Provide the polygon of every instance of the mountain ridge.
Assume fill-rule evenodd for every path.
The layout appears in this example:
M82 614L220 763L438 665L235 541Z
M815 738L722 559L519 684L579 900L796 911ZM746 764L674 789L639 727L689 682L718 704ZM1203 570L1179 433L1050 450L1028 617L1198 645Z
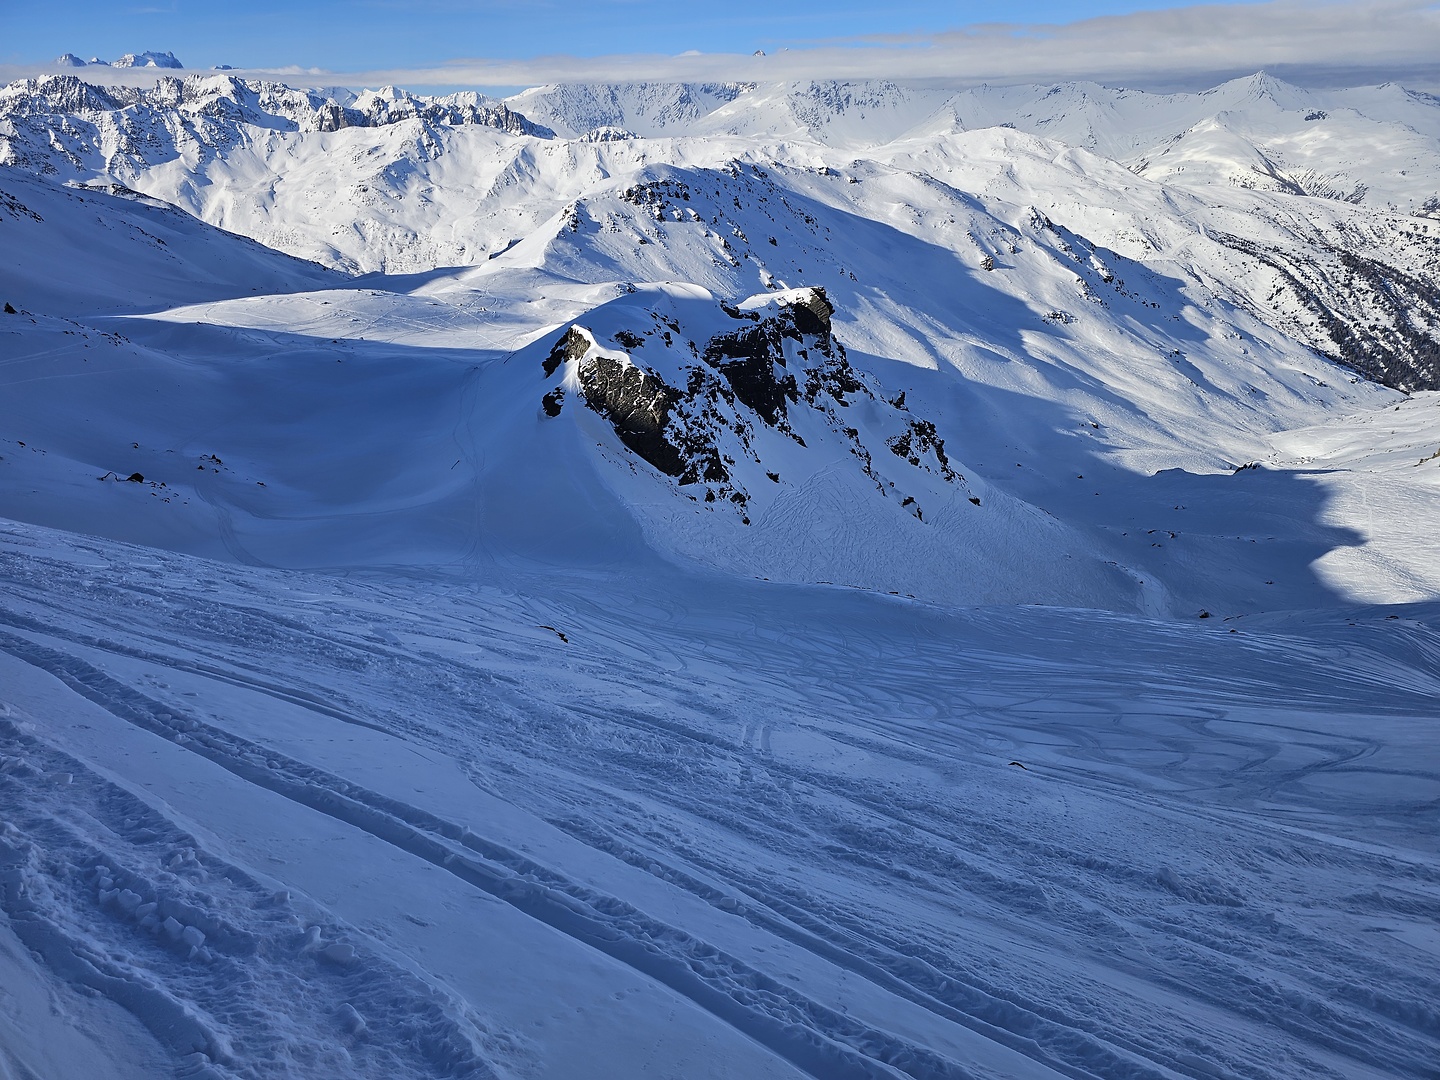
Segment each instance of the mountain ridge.
M228 556L279 565L365 565L400 557L436 567L549 550L555 559L628 558L638 535L655 555L750 578L843 584L955 603L1050 603L1166 613L1327 602L1326 578L1296 559L1304 551L1350 581L1367 546L1406 551L1367 579L1385 595L1402 595L1429 574L1402 523L1366 542L1323 522L1323 504L1285 469L1258 481L1248 463L1289 460L1274 440L1395 399L1368 378L1408 392L1440 384L1439 227L1357 200L1245 184L1160 182L1132 164L1006 122L974 128L980 105L1010 116L1035 90L974 91L964 124L945 88L842 84L618 87L579 99L585 119L635 125L566 137L478 94L423 98L397 90L331 95L221 76L160 79L152 91L96 89L71 76L0 90L0 135L17 206L53 206L57 221L7 224L97 276L89 309L64 301L63 272L27 273L22 257L2 285L22 310L61 320L33 340L37 358L79 324L133 340L140 369L156 373L190 333L207 370L248 399L261 372L283 380L288 354L316 364L301 396L324 416L337 385L383 439L349 471L375 481L347 485L334 517L305 514L351 450L300 435L284 462L244 435L205 451L245 465L253 486L191 481L72 444L57 411L51 451L82 476L140 473L185 494L165 505L198 537L217 513ZM78 216L91 198L148 267L162 250L207 267L225 234L177 234L178 211L331 268L266 280L259 296L198 294L139 273L127 308L121 249L85 252ZM1174 558L1175 506L1227 520L1229 500L1261 488L1293 515L1259 544L1243 519L1231 531L1191 530ZM1166 101L1068 83L1040 95L1052 115L1091 126L1109 110L1151 115ZM804 293L827 305L825 347L773 313L752 324L747 302ZM1216 88L1207 105L1269 109L1290 90L1261 77ZM397 355L414 366L401 396L415 407L390 417L381 387ZM855 393L794 398L843 356ZM420 416L438 417L459 458L430 432L399 434ZM1341 470L1324 499L1350 500L1356 475ZM346 525L352 514L387 523L370 539ZM228 363L256 349L253 377ZM159 524L143 514L132 526L151 538ZM162 233L133 215L164 214ZM791 407L807 429L784 433ZM534 480L539 464L568 480ZM553 380L536 374L560 354Z

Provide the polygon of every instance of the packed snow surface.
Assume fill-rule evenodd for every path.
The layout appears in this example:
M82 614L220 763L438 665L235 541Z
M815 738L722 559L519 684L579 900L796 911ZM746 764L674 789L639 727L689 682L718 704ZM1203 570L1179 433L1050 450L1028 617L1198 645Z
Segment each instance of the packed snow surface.
M322 93L213 76L107 91L64 77L0 90L0 1074L0 1077L1093 1078L1433 1077L1440 1057L1440 374L1439 225L1418 210L1440 131L1435 101L1391 87L1320 95L1261 77L1171 98L1079 86L965 92L853 84L546 87L509 99Z

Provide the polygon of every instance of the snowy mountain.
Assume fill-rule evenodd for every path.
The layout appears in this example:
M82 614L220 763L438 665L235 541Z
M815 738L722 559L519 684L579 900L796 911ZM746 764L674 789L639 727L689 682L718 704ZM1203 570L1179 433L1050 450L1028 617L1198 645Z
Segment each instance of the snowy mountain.
M693 133L694 127L716 111L755 90L755 85L743 83L706 83L688 84L643 82L628 84L581 84L529 89L506 101L526 116L534 116L561 136L575 138L599 129L612 128L650 137L662 137L669 134Z
M125 54L113 62L112 66L119 67L135 67L179 69L184 67L171 52L146 51L138 54Z
M1440 173L1440 99L1395 85L1343 90L1309 90L1260 73L1195 94L1160 94L1082 83L954 89L932 84L912 86L880 81L707 85L552 86L529 90L510 100L520 111L570 136L604 125L651 136L740 134L753 137L805 139L859 151L899 139L1004 126L1093 151L1155 179L1198 188L1218 184L1362 201L1408 213L1433 213L1440 196L1435 180Z
M1363 191L1386 187L1390 157L1369 154L1382 167L1372 175L1333 148L1361 142L1317 127L1314 142L1334 159L1294 167L1301 149L1252 140L1279 113L1310 131L1300 114L1321 99L1261 76L1182 100L1115 91L1069 86L1039 96L1047 112L1037 113L1033 92L910 90L891 84L779 87L638 85L538 91L511 100L568 133L594 121L602 138L561 139L506 105L465 93L431 100L392 90L336 96L220 76L161 80L153 91L102 90L67 76L17 83L0 92L0 161L56 179L121 183L292 254L351 270L421 271L438 266L475 264L626 186L653 184L665 167L713 172L736 160L774 167L782 199L812 200L798 178L815 173L858 181L847 197L823 194L828 210L870 219L887 214L858 182L863 168L922 173L959 191L987 191L982 214L958 197L925 230L964 260L994 258L979 236L1002 233L1027 216L1060 224L1102 265L1108 251L1153 268L1176 263L1184 277L1332 359L1402 390L1440 385L1434 276L1440 223L1368 206ZM707 250L710 269L678 265L662 246L615 261L603 271L624 280L689 279L737 299L806 270L777 239L777 247L743 242L745 273L726 272L731 253ZM1414 156L1440 154L1440 113L1435 102L1398 92L1378 97L1398 105L1418 177L1440 174L1440 160ZM1166 124L1188 124L1201 107L1223 107L1209 127L1191 124L1159 151L1138 150ZM1368 140L1389 142L1393 123L1364 121L1357 112L1344 121ZM751 209L727 227L769 236L771 215ZM837 264L814 266L813 284L843 284L854 271ZM1062 312L1098 296L1087 284L1054 302ZM1131 160L1127 169L1078 151L1067 139ZM1022 124L1056 133L1040 142L1004 134ZM708 215L717 219L732 209L722 197ZM380 138L349 128L386 128Z
M183 64L170 52L145 51L137 54L125 54L113 62L92 58L88 62L69 52L63 54L55 60L55 66L62 67L108 66L120 68L150 68L183 69Z
M1439 896L1433 720L1440 691L1440 222L1420 212L1440 148L1435 100L1394 87L1309 92L1260 75L1198 95L1155 95L1083 85L967 89L882 83L546 86L507 99L303 89L220 76L159 77L153 89L101 88L65 74L0 89L0 987L0 1073L44 1077L913 1077L1424 1077L1440 1053L1432 911Z

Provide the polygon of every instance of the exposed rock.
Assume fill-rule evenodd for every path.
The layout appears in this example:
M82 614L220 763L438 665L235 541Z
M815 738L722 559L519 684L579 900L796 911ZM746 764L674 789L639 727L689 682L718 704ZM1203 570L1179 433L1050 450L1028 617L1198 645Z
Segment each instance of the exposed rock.
M942 440L936 431L935 425L930 420L912 419L903 434L889 440L888 444L894 454L906 460L913 466L929 470L929 465L922 460L927 453L934 459L942 476L949 481L962 479L951 466Z
M332 101L320 105L316 113L316 129L322 132L331 132L354 126L362 126L363 115L354 110L346 109Z
M613 331L609 338L631 350L668 349L666 369L676 386L632 358L604 355L590 330L572 325L554 342L542 364L548 378L572 361L587 407L609 420L623 445L682 486L705 485L696 497L708 505L733 504L747 525L750 498L742 478L763 476L778 485L781 475L762 459L756 430L766 426L804 448L807 444L793 426L802 420L808 432L818 423L841 439L882 498L893 498L920 521L925 520L915 499L896 487L900 476L882 476L856 423L844 415L856 397L868 398L889 415L886 426L902 433L887 441L891 451L909 465L951 483L964 481L951 466L935 424L909 413L903 392L890 400L878 396L849 364L843 346L830 334L833 308L821 289L800 289L754 298L739 306L719 305L740 327L714 335L700 348L688 340L678 321L650 312L655 324L642 334L626 328ZM547 415L559 416L564 392L558 386L541 400ZM735 468L742 455L759 467L753 471Z
M579 365L578 376L588 406L611 422L618 436L625 445L662 472L682 478L687 471L687 461L679 449L667 440L665 430L670 418L671 408L680 400L680 394L661 379L623 359L601 355L589 358ZM573 328L567 334L567 339L577 331Z
M843 351L838 345L834 350L822 352L824 359L806 372L804 396L811 405L817 405L822 395L826 395L842 406L848 406L847 394L874 397L871 392L855 373Z
M626 129L612 126L603 126L592 129L580 136L580 141L594 143L610 142L630 140L637 137L634 133Z
M713 338L704 350L703 358L721 373L739 399L773 427L785 417L787 399L795 402L799 397L795 377L790 374L777 375L777 368L783 368L786 362L781 342L782 328L779 320L771 319L752 326Z
M831 332L831 318L835 309L828 299L823 287L815 287L799 290L788 301L797 328L801 333L828 336Z
M544 373L547 378L551 377L565 361L578 360L590 349L591 342L587 335L578 327L572 325L555 344L542 365Z
M1440 389L1440 283L1431 275L1412 274L1340 248L1327 252L1332 260L1296 259L1293 254L1266 247L1247 238L1221 234L1216 238L1274 271L1288 293L1309 313L1319 334L1304 325L1290 328L1299 339L1309 341L1329 358L1367 378L1405 392ZM1274 322L1275 314L1257 310L1257 314ZM1434 248L1440 254L1440 241Z

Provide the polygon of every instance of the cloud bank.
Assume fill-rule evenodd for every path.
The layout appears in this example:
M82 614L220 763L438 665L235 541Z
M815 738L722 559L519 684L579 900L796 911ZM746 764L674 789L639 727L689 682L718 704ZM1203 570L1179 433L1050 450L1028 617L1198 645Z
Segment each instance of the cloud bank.
M1440 90L1440 4L1433 0L1350 0L1346 2L1271 1L1257 4L1211 4L1088 19L1064 25L988 24L922 35L810 41L763 56L711 53L681 55L540 56L522 59L457 59L426 67L350 72L297 68L235 71L231 74L315 85L358 87L392 85L414 88L517 87L566 82L675 81L769 81L872 78L943 81L956 84L1044 82L1081 79L1160 90L1199 89L1261 68L1306 86L1347 85L1395 81L1420 89ZM153 84L154 70L73 69L92 82ZM56 68L0 68L0 77L13 78L55 72Z

